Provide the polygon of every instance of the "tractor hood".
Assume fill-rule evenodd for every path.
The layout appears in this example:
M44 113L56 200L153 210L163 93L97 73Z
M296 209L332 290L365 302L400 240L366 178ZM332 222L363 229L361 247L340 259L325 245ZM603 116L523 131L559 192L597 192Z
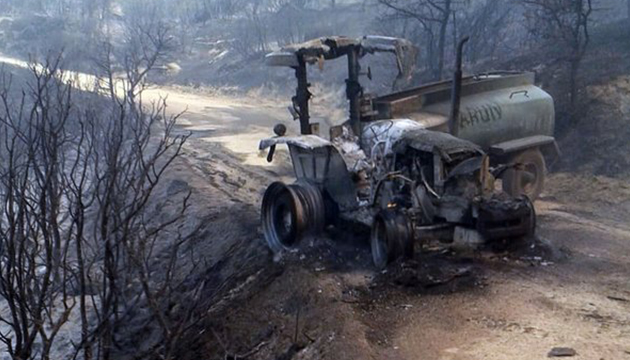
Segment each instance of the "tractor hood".
M469 153L482 155L483 153L479 146L471 142L458 138L446 133L433 131L424 129L412 129L403 134L393 146L393 151L399 153L404 153L408 147L421 151L430 152L438 152L445 160L449 160L451 156L460 153Z
M453 156L466 153L472 156L483 155L482 149L472 142L455 137L447 133L426 129L424 124L408 119L394 119L390 120L381 120L372 122L365 126L362 136L361 145L368 157L374 157L376 152L387 156L395 153L404 154L408 148L412 148L421 151L440 154L443 159L450 163Z

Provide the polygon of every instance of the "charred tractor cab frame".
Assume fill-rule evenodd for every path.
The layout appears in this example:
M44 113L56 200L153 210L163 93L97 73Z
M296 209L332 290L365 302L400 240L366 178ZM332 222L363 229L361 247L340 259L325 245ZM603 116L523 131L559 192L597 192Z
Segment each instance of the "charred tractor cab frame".
M338 224L340 219L371 227L370 241L375 265L381 268L397 258L413 254L415 245L436 240L443 243L475 245L496 240L512 240L531 236L535 230L535 211L532 203L542 190L545 172L545 158L552 159L559 154L553 137L554 117L553 101L549 95L533 84L533 75L525 73L491 73L464 77L462 71L463 50L467 37L458 44L456 64L453 80L431 84L379 97L366 96L360 82L361 70L360 59L369 53L386 52L394 54L399 72L397 80L410 79L417 50L405 39L369 36L362 38L328 37L286 47L267 56L268 65L294 68L297 86L291 111L300 124L300 136L286 136L284 126L276 126L276 137L261 140L260 150L269 149L269 162L277 144L288 145L297 181L291 185L276 181L267 188L262 203L262 221L265 238L272 251L279 252L294 246L304 237L321 233L326 227ZM332 129L330 140L313 134L309 111L310 91L306 66L345 56L348 62L346 94L349 105L349 121ZM495 179L503 180L503 192L495 189Z
M346 56L348 64L348 77L346 81L346 94L349 105L349 119L350 125L355 134L360 134L361 130L361 98L363 94L363 88L359 80L361 72L360 57L363 56L362 52L364 48L357 44L348 44L345 46L337 46L336 41L325 39L321 42L330 47L331 51L321 55L319 59L328 60ZM309 90L310 84L308 81L307 62L306 58L310 56L308 51L300 50L295 53L295 62L291 59L292 66L295 70L295 74L297 81L296 95L293 98L293 107L300 121L300 130L302 135L306 135L313 134L310 125L309 102L312 96ZM395 51L392 49L382 50L385 51Z

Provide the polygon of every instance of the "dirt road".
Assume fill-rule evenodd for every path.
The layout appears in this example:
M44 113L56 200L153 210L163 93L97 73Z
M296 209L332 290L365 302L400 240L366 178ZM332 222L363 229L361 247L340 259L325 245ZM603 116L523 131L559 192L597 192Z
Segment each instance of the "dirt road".
M453 254L432 250L418 255L415 263L395 266L386 274L376 273L371 267L368 247L359 240L342 234L304 244L300 250L274 262L264 246L252 245L260 266L275 269L273 275L222 310L221 319L213 319L205 326L213 329L191 342L189 357L222 358L227 354L246 354L255 359L491 359L543 359L553 347L571 347L577 352L576 359L630 359L630 187L622 181L569 174L554 174L550 178L546 193L536 205L539 216L539 242L531 249L515 255L493 251L484 251L473 254ZM285 166L267 165L257 152L257 139L271 133L272 126L280 119L289 118L282 105L253 99L224 99L169 91L169 108L176 112L188 108L180 123L181 131L193 131L184 156L188 169L181 169L180 178L199 179L190 183L216 202L216 191L224 195L223 211L230 212L229 202L244 204L255 214L261 194L268 182L290 173L285 160ZM258 228L251 241L262 242ZM208 245L216 240L208 237Z

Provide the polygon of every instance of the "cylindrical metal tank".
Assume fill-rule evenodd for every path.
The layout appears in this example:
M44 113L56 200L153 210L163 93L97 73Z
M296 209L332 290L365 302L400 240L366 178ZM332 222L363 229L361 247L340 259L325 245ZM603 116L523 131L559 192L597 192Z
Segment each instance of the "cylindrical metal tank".
M533 73L521 73L519 74L492 74L465 78L463 83L460 113L452 131L453 135L473 142L485 148L506 141L537 135L553 135L555 117L553 99L549 94L534 85ZM425 124L429 129L448 131L447 123L451 107L450 88L451 82L441 82L375 99L374 103L380 118L409 118Z

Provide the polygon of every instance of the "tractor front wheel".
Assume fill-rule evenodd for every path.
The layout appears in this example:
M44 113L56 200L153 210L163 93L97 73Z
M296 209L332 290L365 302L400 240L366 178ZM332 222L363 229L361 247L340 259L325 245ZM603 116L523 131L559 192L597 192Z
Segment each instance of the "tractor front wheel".
M391 210L383 210L376 215L373 221L370 238L372 256L374 264L378 269L383 269L391 262L401 257L411 257L413 254L413 231L411 223L407 216L397 211Z

